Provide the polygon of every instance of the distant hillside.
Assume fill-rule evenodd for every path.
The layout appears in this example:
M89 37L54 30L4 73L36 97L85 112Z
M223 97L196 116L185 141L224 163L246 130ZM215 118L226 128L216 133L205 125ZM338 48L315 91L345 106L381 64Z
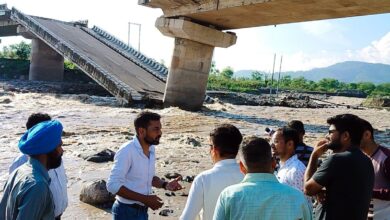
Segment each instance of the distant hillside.
M372 82L376 84L385 83L390 83L390 65L369 63L353 61L348 61L346 62L339 63L323 68L317 68L307 71L286 72L282 72L282 76L285 75L289 75L293 77L297 77L302 76L309 80L318 81L324 78L333 78L338 80L338 81L351 83L352 82L360 82L364 81L368 82ZM252 70L243 70L235 72L234 77L251 77Z

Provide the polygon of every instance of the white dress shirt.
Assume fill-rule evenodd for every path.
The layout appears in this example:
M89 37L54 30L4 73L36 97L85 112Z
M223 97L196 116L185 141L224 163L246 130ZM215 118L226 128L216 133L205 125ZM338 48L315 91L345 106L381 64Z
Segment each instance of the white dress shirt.
M149 158L145 155L137 137L135 136L132 140L122 145L118 151L115 155L114 160L114 164L111 171L107 184L107 190L113 194L116 194L122 186L126 187L128 189L133 191L144 195L148 195L152 194L152 180L155 175L155 148L152 144L150 147L150 153ZM118 195L116 195L116 199L120 202L127 204L132 204L136 203L141 205L145 205L138 201L129 200Z
M199 217L204 220L212 220L216 203L220 194L226 187L231 185L236 184L242 181L244 176L240 171L239 166L235 159L225 159L227 160L222 160L216 163L212 169L203 172L196 176L192 184L190 189L189 194L186 205L180 218L180 220L193 220Z
M304 191L304 175L306 167L305 166L298 158L299 157L295 154L287 160L284 164L280 162L281 165L276 175L280 183L282 183L290 186L302 192ZM307 196L305 196L309 206L310 210L312 210L312 201L311 197Z
M288 185L297 189L303 192L303 186L305 169L306 169L305 165L299 160L296 154L291 157L284 163L280 162L280 167L276 175L280 183L282 183Z
M67 178L63 162L63 160L58 168L49 170L48 173L51 180L49 186L52 193L52 195L55 207L54 213L57 218L60 215L64 212L68 205L67 186ZM9 173L11 173L19 167L28 161L28 156L23 154L21 154L15 159L9 168Z

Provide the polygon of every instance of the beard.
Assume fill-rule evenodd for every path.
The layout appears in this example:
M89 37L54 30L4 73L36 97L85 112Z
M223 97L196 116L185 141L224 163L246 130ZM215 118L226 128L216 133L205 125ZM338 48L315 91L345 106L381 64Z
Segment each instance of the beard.
M275 151L277 150L271 150L272 156L275 157L279 156L278 152Z
M53 153L49 153L48 155L48 159L47 163L48 169L55 169L59 167L61 165L62 161L62 155L54 155Z
M146 136L144 139L145 142L150 145L158 145L159 143L159 139L160 141L161 136L159 136L153 139L153 138Z
M335 149L336 151L342 148L342 145L339 139L337 140L332 141L328 144L328 148L334 151Z

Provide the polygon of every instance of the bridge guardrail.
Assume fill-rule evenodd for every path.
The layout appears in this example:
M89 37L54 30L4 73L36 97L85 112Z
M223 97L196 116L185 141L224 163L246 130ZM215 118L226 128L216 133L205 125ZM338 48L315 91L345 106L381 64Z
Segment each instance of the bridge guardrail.
M156 77L165 82L166 82L166 78L168 73L168 69L164 66L150 58L147 57L141 53L137 51L112 35L100 28L95 26L91 29L82 27L82 29L105 44L119 53L139 66L152 74Z
M87 57L78 52L68 44L62 40L57 36L53 33L48 30L33 18L30 16L26 15L14 8L12 8L11 19L19 23L27 28L31 32L49 45L55 50L63 56L69 59L88 75L95 80L117 98L120 103L129 105L133 101L139 101L143 99L142 95L130 87L113 76L97 64Z

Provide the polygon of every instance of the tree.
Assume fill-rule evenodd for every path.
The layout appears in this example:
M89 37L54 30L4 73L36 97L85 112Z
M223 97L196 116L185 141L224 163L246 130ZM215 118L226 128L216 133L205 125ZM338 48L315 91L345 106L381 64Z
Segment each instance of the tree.
M216 62L214 61L212 61L210 71L209 73L212 74L217 75L221 72L216 68Z
M307 84L308 84L307 80L303 77L300 77L292 79L290 84L290 88L294 89L303 90L307 90Z
M251 78L254 80L261 81L263 80L264 74L259 71L253 71L251 74Z
M220 74L224 77L230 79L233 77L234 71L231 67L228 67L224 68Z
M26 60L30 57L31 49L31 45L26 43L23 41L18 44L16 44L10 45L11 50L15 51L17 58L21 59Z
M371 94L371 92L375 90L376 86L373 83L369 82L359 82L361 83L357 83L357 88L362 91L366 93L367 94Z
M2 52L0 53L0 57L3 58L9 58L13 59L16 55L11 49L10 51L10 48L6 46L4 46Z
M347 89L356 90L357 88L357 84L355 83L349 83L347 87L349 88Z
M317 84L318 84L318 88L323 91L335 91L340 88L340 82L338 80L329 78L323 78L325 79L321 79Z
M390 83L382 83L384 84L380 84L376 86L376 89L370 94L377 95L390 96Z
M18 44L14 44L9 46L10 47L4 46L2 52L0 52L0 58L19 59L26 60L29 58L31 51L31 45L26 43L23 41Z
M266 88L268 85L269 79L269 75L268 74L264 74L264 84Z
M290 86L292 79L290 75L285 75L287 76L282 76L280 80L280 84L279 84L281 88L288 88Z

